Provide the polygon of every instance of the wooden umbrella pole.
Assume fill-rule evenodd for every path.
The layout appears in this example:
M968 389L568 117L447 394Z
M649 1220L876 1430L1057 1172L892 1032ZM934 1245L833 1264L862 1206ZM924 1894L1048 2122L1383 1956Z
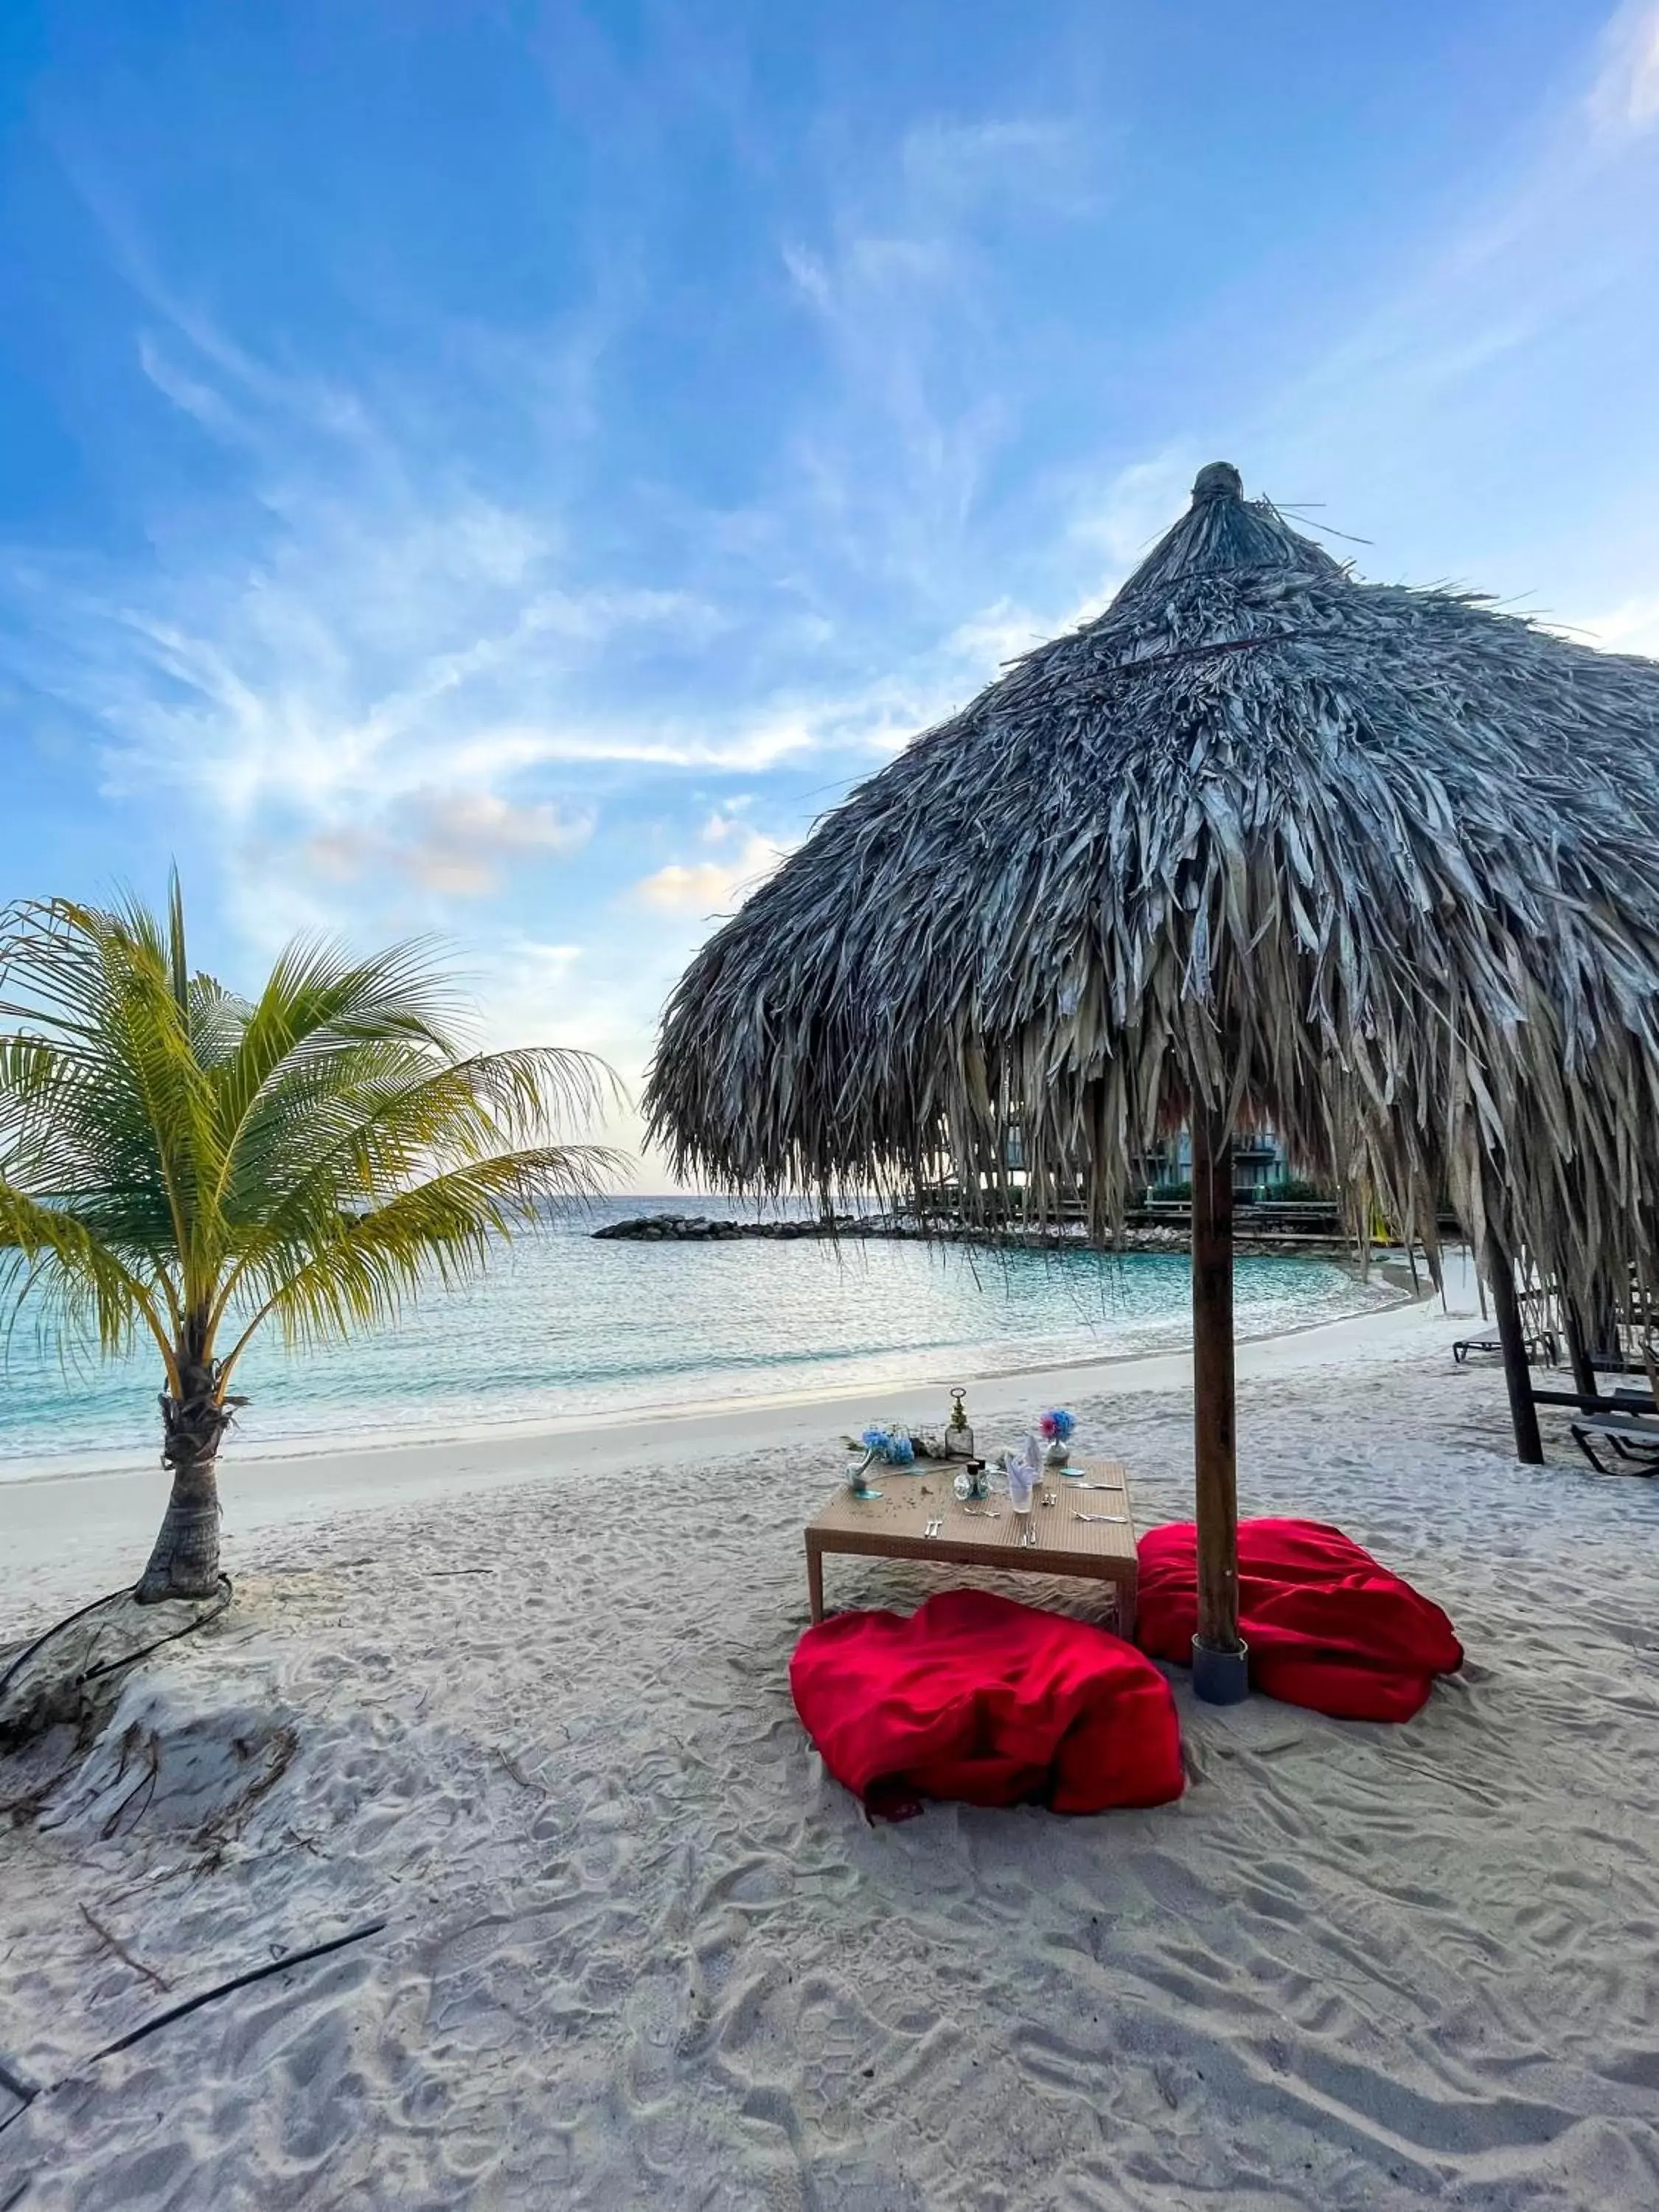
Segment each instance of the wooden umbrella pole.
M1235 1652L1239 1650L1233 1311L1233 1205L1231 1142L1219 1120L1195 1105L1192 1124L1192 1240L1197 1538L1197 1626L1200 1641L1212 1650Z
M1589 1333L1586 1328L1580 1308L1575 1301L1567 1299L1564 1307L1564 1326L1574 1389L1581 1396L1592 1398L1599 1395L1597 1376L1592 1362Z
M1543 1464L1544 1454L1516 1287L1513 1261L1494 1237L1488 1235L1486 1249L1486 1266L1503 1358L1518 1461L1527 1464Z

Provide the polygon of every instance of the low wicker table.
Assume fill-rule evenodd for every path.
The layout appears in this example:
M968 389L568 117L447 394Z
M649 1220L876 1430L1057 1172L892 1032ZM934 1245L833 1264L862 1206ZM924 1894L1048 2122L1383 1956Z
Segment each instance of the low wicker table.
M823 1620L823 1555L827 1552L944 1562L1034 1573L1086 1577L1115 1585L1119 1632L1133 1636L1139 1570L1126 1469L1116 1462L1089 1460L1068 1471L1085 1481L1110 1488L1086 1488L1057 1473L1048 1474L1027 1516L1015 1514L1006 1496L963 1503L953 1495L954 1465L935 1462L912 1474L872 1468L870 1477L881 1497L860 1499L844 1487L806 1528L805 1536L811 1620ZM945 1524L937 1538L926 1537L922 1530L935 1518ZM1035 1529L1036 1546L1019 1544L1019 1535ZM1122 1519L1082 1520L1085 1513Z

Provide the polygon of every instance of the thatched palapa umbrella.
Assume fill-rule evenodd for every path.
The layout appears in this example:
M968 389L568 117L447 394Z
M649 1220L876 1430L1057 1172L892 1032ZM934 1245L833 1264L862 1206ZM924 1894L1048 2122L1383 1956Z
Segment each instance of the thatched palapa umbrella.
M694 958L671 999L649 1085L652 1133L679 1164L732 1189L922 1192L953 1175L969 1216L1053 1218L1080 1193L1097 1231L1114 1227L1139 1157L1181 1123L1191 1127L1200 1643L1237 1651L1230 1149L1234 1133L1269 1124L1296 1161L1435 1253L1437 1204L1448 1195L1485 1265L1514 1351L1514 1264L1523 1257L1572 1297L1651 1293L1659 1249L1659 664L1589 650L1467 593L1362 584L1218 463L1200 472L1190 507L1096 621L1035 651L853 793ZM1532 1397L1510 1363L1519 1446L1538 1456Z

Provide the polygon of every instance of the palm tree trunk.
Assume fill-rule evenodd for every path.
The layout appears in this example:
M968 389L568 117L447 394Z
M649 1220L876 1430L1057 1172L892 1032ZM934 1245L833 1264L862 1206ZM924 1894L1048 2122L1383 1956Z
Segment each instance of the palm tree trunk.
M163 1393L160 1399L164 1430L163 1463L173 1468L173 1489L156 1543L134 1595L140 1603L214 1595L220 1585L219 1548L220 1510L216 1480L216 1456L221 1437L233 1416L218 1400L213 1368L208 1362L180 1360L181 1397Z

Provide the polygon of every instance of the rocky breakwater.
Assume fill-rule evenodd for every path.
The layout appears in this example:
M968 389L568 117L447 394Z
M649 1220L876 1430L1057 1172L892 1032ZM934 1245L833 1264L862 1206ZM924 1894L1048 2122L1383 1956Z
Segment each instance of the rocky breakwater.
M1119 1233L1092 1241L1079 1222L1040 1227L1012 1225L1004 1229L940 1222L924 1223L908 1215L880 1213L763 1219L662 1212L629 1218L592 1231L595 1240L665 1243L818 1239L883 1239L1042 1250L1096 1249L1126 1254L1175 1254L1189 1250L1189 1230L1185 1221L1129 1221ZM1236 1221L1236 1249L1240 1255L1348 1257L1356 1250L1350 1238L1336 1231L1314 1231L1253 1226L1243 1207Z
M1082 1247L1088 1240L1080 1224L998 1229L940 1222L925 1224L908 1215L875 1213L774 1218L714 1217L663 1212L629 1218L593 1231L595 1240L660 1243L838 1238L884 1239L1034 1249ZM1185 1232L1162 1225L1127 1234L1119 1249L1126 1250L1176 1250L1186 1248Z
M659 1213L627 1218L593 1231L595 1241L706 1242L745 1239L787 1239L883 1233L882 1228L861 1217L838 1216L828 1220L813 1218L787 1218L772 1220Z

